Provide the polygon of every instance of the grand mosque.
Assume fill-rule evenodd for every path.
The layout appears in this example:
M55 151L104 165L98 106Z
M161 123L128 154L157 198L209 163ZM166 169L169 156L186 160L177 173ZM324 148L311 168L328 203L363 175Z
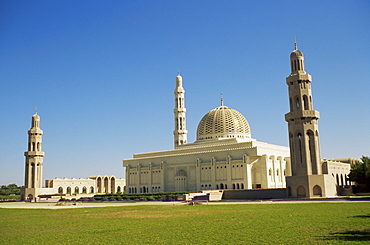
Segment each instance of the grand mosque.
M117 179L113 176L94 176L87 179L62 179L46 180L46 186L42 188L42 174L44 153L41 148L43 132L40 128L40 118L36 113L32 118L32 128L28 131L29 137L28 151L24 153L26 158L25 169L25 187L22 193L22 198L30 200L34 198L57 193L66 195L77 194L116 192L124 191L132 193L179 192L250 190L268 190L271 194L275 190L283 190L280 197L329 197L338 195L340 189L350 185L347 176L350 170L351 159L322 160L320 154L320 148L318 124L319 112L313 109L313 101L311 88L312 76L305 71L304 54L295 47L290 56L291 74L286 78L289 94L289 105L290 111L285 115L285 119L288 124L289 147L260 142L252 137L250 125L244 116L239 112L225 105L221 97L220 105L206 113L199 123L196 132L196 141L192 143L187 142L185 95L182 78L180 72L176 77L176 87L174 91L174 149L165 151L134 154L132 159L123 159L123 166L126 171L126 180Z
M297 197L318 197L336 196L338 187L348 185L347 176L350 170L349 162L333 160L321 160L318 127L319 112L313 109L313 102L311 90L311 75L305 72L304 55L296 46L290 57L291 74L286 78L289 94L290 112L284 116L288 123L289 141L289 147L281 146L258 141L252 138L250 126L245 117L239 112L225 105L222 99L219 107L213 109L206 113L197 126L196 141L190 144L187 140L185 94L182 77L179 73L176 78L176 87L174 91L175 106L174 111L174 149L165 151L134 154L132 159L123 160L123 165L126 169L126 192L131 193L144 193L213 190L256 189L267 189L286 188L286 196Z

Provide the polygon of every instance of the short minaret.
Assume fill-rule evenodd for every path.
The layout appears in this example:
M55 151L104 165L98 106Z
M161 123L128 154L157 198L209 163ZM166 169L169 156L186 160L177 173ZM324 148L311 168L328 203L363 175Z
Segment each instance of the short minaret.
M185 95L185 91L183 87L182 86L182 78L179 72L176 78L176 88L174 91L175 103L174 114L175 126L175 130L173 131L174 137L174 147L176 148L181 145L186 144L187 144L187 135L188 131L186 129L186 114L185 101L184 99Z
M285 115L285 119L288 123L289 139L291 158L291 166L292 176L287 178L287 187L289 196L298 197L331 196L336 194L326 192L325 176L323 176L321 163L319 139L318 120L320 116L319 112L313 109L313 102L311 88L312 76L305 72L304 59L303 53L297 49L297 44L295 43L295 47L290 56L291 73L286 79L286 84L288 85L289 95L290 112Z
M32 201L37 197L38 193L37 189L42 188L42 184L43 162L44 153L42 150L42 138L43 132L40 128L40 117L36 112L32 117L32 123L31 128L28 132L28 150L24 154L26 158L25 161L25 184L24 189L22 193L22 199Z

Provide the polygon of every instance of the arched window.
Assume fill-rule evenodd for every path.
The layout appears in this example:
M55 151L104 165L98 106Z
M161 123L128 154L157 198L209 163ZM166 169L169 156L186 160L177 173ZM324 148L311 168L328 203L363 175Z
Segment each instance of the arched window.
M224 189L224 186L222 182L220 185L220 189Z
M309 110L309 104L307 95L305 95L303 96L304 110Z
M102 189L102 179L103 178L99 177L97 179L97 191L98 193L102 193L103 192Z
M239 182L237 185L237 189L240 189Z
M31 163L31 188L35 188L35 164L33 163Z
M58 189L58 193L61 194L63 194L63 187L59 187Z
M299 60L297 60L298 70L300 70L300 64Z
M294 71L297 71L297 67L296 60L294 60Z
M290 152L291 156L294 156L294 144L293 135L290 131L289 136L289 140Z
M92 185L90 188L90 193L94 193L94 187Z
M298 97L296 97L295 101L297 109L298 108L300 107L300 102Z
M339 187L340 184L339 181L339 177L337 173L336 176L336 183Z
M317 166L316 157L315 144L314 133L310 130L307 131L308 148L310 160L312 172L312 174L316 174L318 173Z
M233 189L235 189L235 184L233 182Z
M79 187L77 186L76 185L74 193L78 194L79 192Z
M241 189L244 189L244 185L245 184L241 183Z
M121 192L121 187L119 185L117 188L117 192Z
M300 197L305 197L306 195L305 188L303 186L299 186L297 189L297 196Z
M313 188L313 195L318 196L320 196L321 198L322 194L321 187L317 185L316 184Z
M87 193L87 188L84 186L82 189L82 193Z
M302 148L302 135L299 133L298 132L297 139L298 137L298 142L300 157L300 163L304 162L303 161Z
M104 188L104 193L110 192L109 191L108 186L109 180L108 176L107 178L106 176L104 179L104 185L103 190Z
M71 187L67 187L66 193L69 194L71 194Z
M110 184L110 193L115 193L116 186L116 182L114 177L111 177Z

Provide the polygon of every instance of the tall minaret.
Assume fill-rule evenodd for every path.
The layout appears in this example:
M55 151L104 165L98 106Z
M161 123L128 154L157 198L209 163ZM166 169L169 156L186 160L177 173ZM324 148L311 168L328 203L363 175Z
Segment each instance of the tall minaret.
M290 112L285 115L285 119L288 123L289 141L291 156L291 163L292 177L287 177L287 187L290 192L290 196L302 196L311 197L317 195L319 188L322 196L325 192L325 186L321 177L317 177L322 174L319 139L318 120L320 116L319 112L313 109L311 86L312 76L305 72L304 59L303 53L297 49L297 44L294 42L294 50L290 55L291 74L286 79L286 84L288 85L289 95ZM313 187L317 185L316 191L314 195Z
M297 49L297 46L295 42L295 50L290 54L291 74L285 79L288 86L289 94L290 112L285 115L285 119L288 123L289 136L291 153L292 175L308 175L321 174L321 164L318 127L319 112L313 109L311 86L312 78L304 69L304 57L302 52Z
M175 126L175 130L173 131L174 137L174 145L176 149L179 145L187 144L187 135L188 131L186 129L186 111L184 98L185 96L185 91L183 87L182 86L182 78L179 72L176 78L176 88L174 91L175 103L174 114Z
M28 150L24 154L26 158L25 161L25 182L24 191L22 196L23 200L32 200L36 197L38 193L37 189L42 187L43 160L44 154L42 150L42 138L43 132L40 128L40 116L36 113L32 117L32 122L31 129L27 131L29 136L28 139Z

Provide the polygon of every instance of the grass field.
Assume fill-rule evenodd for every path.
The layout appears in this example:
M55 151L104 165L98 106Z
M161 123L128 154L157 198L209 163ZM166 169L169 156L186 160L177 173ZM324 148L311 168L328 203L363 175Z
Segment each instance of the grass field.
M46 209L0 209L0 244L149 244L249 244L253 243L264 244L300 244L319 243L324 244L351 243L370 243L370 202L349 202L347 203L314 203L235 205L212 205L180 206L176 205L160 206L137 206L94 208L62 209L52 210Z

